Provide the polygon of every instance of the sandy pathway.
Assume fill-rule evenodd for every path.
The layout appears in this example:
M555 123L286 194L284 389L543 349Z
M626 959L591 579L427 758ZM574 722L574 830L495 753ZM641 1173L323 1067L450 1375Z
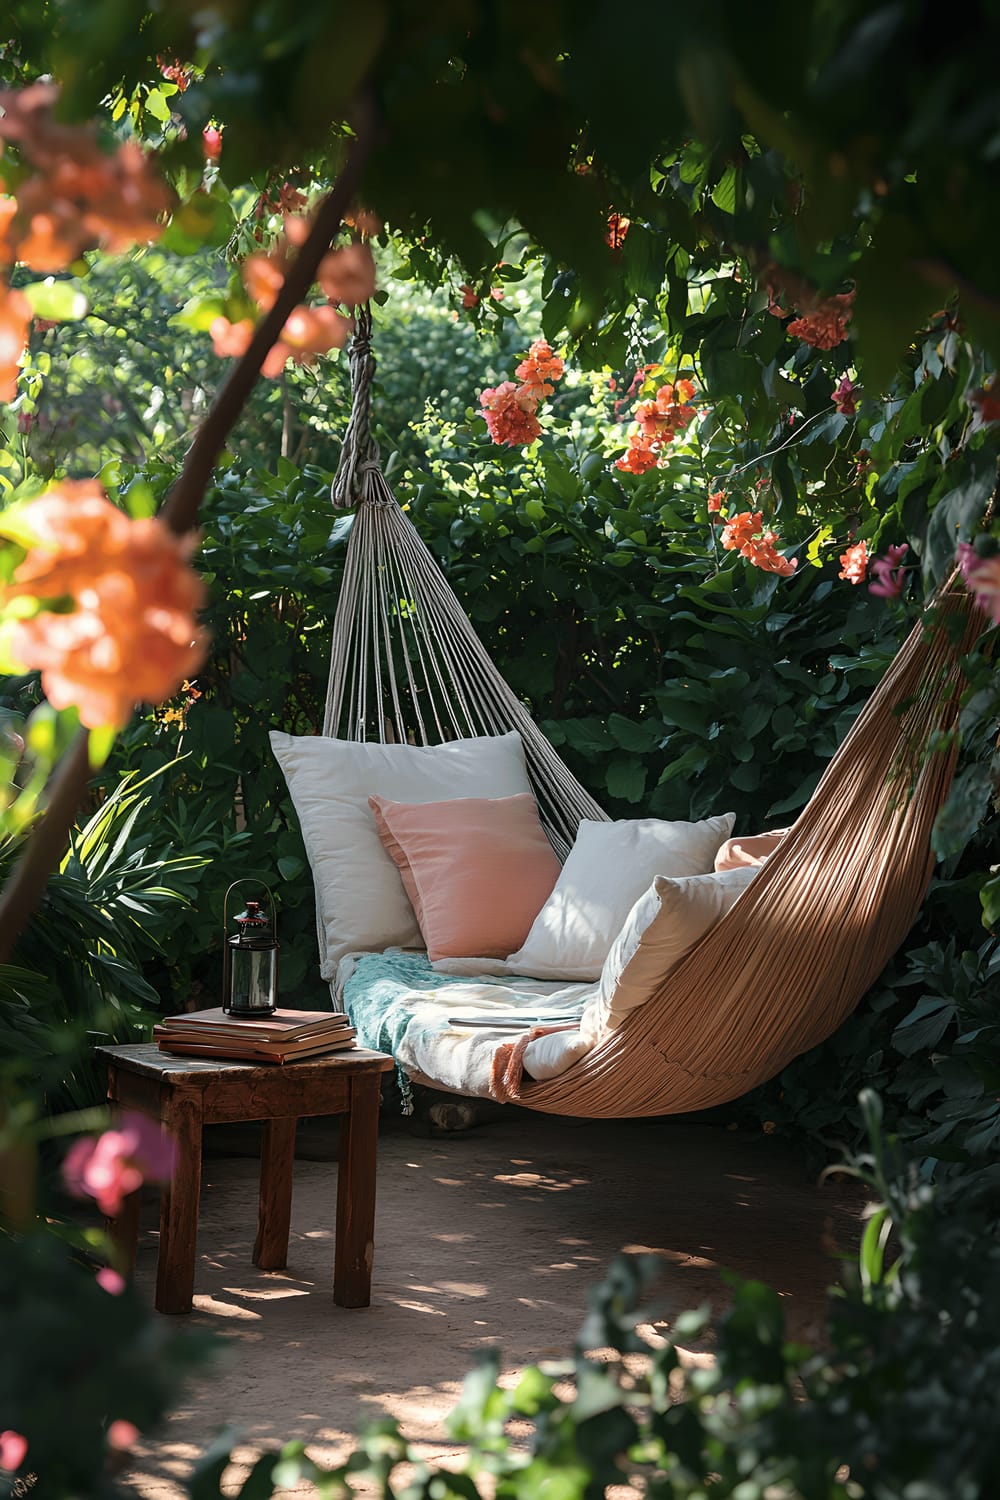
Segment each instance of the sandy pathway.
M330 1158L335 1131L329 1122L302 1123L288 1266L285 1272L258 1272L250 1260L256 1224L256 1166L251 1133L210 1136L204 1174L194 1312L186 1324L218 1331L221 1348L212 1366L185 1391L166 1427L138 1451L124 1483L150 1500L175 1500L193 1459L225 1424L239 1429L241 1460L289 1438L303 1438L317 1461L334 1462L350 1450L353 1432L366 1421L391 1413L428 1456L454 1453L442 1426L477 1349L499 1344L510 1378L525 1364L566 1353L583 1314L586 1293L618 1250L654 1250L665 1266L657 1297L664 1332L678 1312L705 1302L725 1306L720 1266L768 1281L783 1297L793 1333L813 1339L821 1326L825 1288L838 1277L833 1245L852 1252L858 1238L859 1199L848 1185L817 1187L784 1142L679 1119L604 1122L555 1119L513 1111L465 1135L419 1139L399 1119L384 1120L380 1145L373 1303L367 1310L335 1308L331 1292L336 1165ZM150 1290L155 1269L155 1207L149 1206L140 1243L139 1282Z

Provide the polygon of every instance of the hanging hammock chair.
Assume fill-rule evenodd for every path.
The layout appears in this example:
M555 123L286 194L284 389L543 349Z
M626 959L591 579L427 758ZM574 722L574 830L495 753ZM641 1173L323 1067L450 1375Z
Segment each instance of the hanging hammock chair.
M561 1076L538 1082L523 1072L524 1044L497 1039L492 1095L542 1112L587 1117L630 1117L700 1110L741 1096L833 1033L851 1012L907 934L922 904L932 871L931 830L953 775L961 678L959 662L983 626L971 596L951 582L911 633L833 759L805 809L740 897L645 1002ZM502 678L416 531L392 496L370 434L370 394L374 370L367 310L360 316L351 352L354 406L332 495L336 506L356 506L334 627L324 736L428 745L479 735L520 734L543 822L558 853L570 849L580 820L608 817L570 773ZM417 1074L413 1081L441 1087L435 1078Z

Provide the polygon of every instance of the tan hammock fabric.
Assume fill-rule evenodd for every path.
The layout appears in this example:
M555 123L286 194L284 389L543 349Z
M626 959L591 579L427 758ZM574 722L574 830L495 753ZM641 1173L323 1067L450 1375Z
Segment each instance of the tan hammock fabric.
M949 630L937 627L934 612L918 623L827 769L807 808L738 902L665 981L663 988L585 1058L550 1083L521 1078L517 1044L500 1049L507 1071L499 1096L539 1111L590 1117L643 1116L697 1110L739 1097L831 1034L851 1012L906 935L921 906L932 870L931 827L950 785L956 751L953 736L960 690L959 658L983 627L983 618L966 592L945 592L937 604L938 618L952 617ZM332 497L337 505L358 503L335 623L325 733L357 739L432 741L517 730L521 732L542 815L557 850L568 851L580 820L607 816L569 772L500 675L421 539L392 497L370 435L370 316L363 314L351 351L355 404Z
M950 732L957 719L960 679L958 659L983 627L983 617L966 593L952 593L938 601L939 616L951 616L957 642L930 620L918 623L827 769L808 806L738 902L668 978L662 989L582 1061L548 1084L517 1079L516 1059L506 1097L538 1111L592 1117L660 1115L702 1109L737 1097L776 1074L791 1060L828 1037L852 1011L907 934L924 899L932 868L931 827L950 785L957 748ZM941 745L920 762L940 731Z

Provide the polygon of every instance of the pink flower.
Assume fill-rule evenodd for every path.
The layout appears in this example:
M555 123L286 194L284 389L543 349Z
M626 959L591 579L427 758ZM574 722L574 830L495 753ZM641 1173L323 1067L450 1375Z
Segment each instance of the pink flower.
M893 598L901 594L905 581L905 570L902 565L908 550L908 543L890 545L885 556L878 556L872 560L870 569L872 580L869 585L869 592L876 597Z
M957 550L958 559L964 579L981 607L993 620L995 624L1000 624L1000 550L987 557L981 556L973 545L960 543Z
M202 142L204 157L209 161L216 161L220 158L222 146L222 131L214 125L205 125L202 134Z
M139 1437L139 1429L132 1423L124 1419L118 1419L111 1422L107 1431L107 1442L109 1447L116 1451L127 1452L134 1444Z
M847 549L840 557L841 567L838 577L846 581L850 581L855 586L863 582L866 574L868 561L868 552L866 542L862 540Z
M9 1429L0 1433L0 1469L9 1472L14 1472L21 1466L27 1453L28 1446L27 1441L21 1434L13 1430Z
M114 1296L121 1295L125 1289L126 1283L124 1277L111 1267L103 1267L96 1274L95 1280L105 1291Z
M857 409L857 391L850 379L845 374L833 391L831 398L838 413L847 416L855 416Z
M106 1131L98 1138L81 1138L72 1145L63 1163L63 1177L66 1187L74 1196L95 1198L101 1211L109 1218L116 1218L121 1211L123 1200L146 1180L161 1182L169 1180L174 1168L175 1146L157 1124L141 1114L130 1112L122 1116L120 1128Z

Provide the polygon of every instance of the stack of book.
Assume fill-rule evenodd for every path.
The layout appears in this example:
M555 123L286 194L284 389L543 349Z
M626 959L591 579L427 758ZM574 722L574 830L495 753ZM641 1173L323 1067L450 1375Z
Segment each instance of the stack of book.
M279 1064L354 1046L355 1032L344 1012L280 1010L267 1017L239 1017L228 1014L220 1007L167 1017L153 1027L153 1036L160 1050L176 1054L226 1058L255 1062Z

